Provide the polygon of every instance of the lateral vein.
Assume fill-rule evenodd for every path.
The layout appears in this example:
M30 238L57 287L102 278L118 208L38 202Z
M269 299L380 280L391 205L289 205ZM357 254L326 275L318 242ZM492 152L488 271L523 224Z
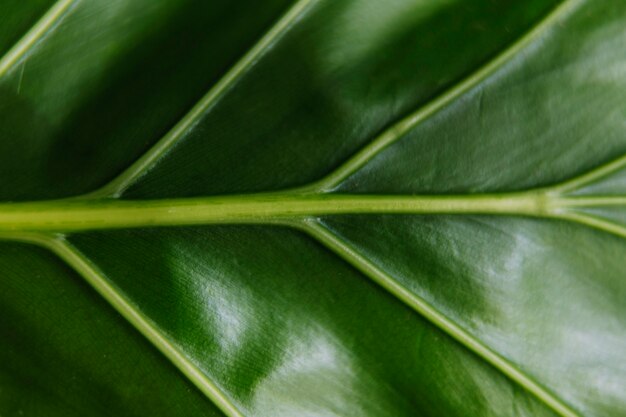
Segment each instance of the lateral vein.
M591 228L603 231L607 233L615 235L622 238L626 238L626 227L611 221L608 221L595 216L584 213L566 211L555 217L565 220L584 225Z
M185 353L179 349L130 301L113 286L99 269L75 247L61 237L46 239L38 239L34 242L47 248L58 256L79 274L130 323L156 347L208 398L228 417L245 417L223 391L186 357Z
M63 17L65 13L76 0L58 0L40 19L0 60L0 77L4 76L21 58L25 56L30 49Z
M550 391L538 383L530 376L526 374L508 360L501 356L438 310L428 302L411 291L384 271L368 260L347 242L317 221L310 219L300 223L299 228L305 232L394 296L465 347L487 362L503 374L533 395L559 415L563 417L582 417Z
M593 183L598 180L608 176L626 167L626 155L623 156L600 166L586 173L564 182L552 188L553 193L559 193L564 194L579 190Z
M531 43L556 24L572 10L580 4L583 0L566 0L536 24L533 28L493 59L466 78L416 111L397 122L374 139L331 173L317 182L301 188L302 192L323 192L332 191L343 181L357 171L378 154L405 135L409 131L441 110L475 87L508 62Z
M237 62L227 72L173 128L150 149L135 162L117 177L103 187L86 195L85 197L118 197L140 177L156 165L159 159L175 146L187 131L192 128L209 109L216 104L219 100L254 64L297 20L306 10L309 6L319 0L298 0L277 23L273 25L267 33Z

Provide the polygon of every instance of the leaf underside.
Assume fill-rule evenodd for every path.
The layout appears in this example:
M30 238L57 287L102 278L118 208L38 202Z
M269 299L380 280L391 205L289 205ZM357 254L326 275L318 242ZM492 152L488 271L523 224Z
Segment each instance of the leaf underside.
M115 416L626 416L626 280L623 273L626 250L626 49L626 3L610 0L476 0L298 0L231 1L163 0L9 0L0 4L0 416Z

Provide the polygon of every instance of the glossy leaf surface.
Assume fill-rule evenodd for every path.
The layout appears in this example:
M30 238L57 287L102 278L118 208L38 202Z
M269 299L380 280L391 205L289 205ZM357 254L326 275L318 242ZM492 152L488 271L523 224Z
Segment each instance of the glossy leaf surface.
M0 6L0 262L0 415L340 416L626 416L626 159L626 110L626 5L616 1L309 0L289 1L60 0L56 2L3 2Z

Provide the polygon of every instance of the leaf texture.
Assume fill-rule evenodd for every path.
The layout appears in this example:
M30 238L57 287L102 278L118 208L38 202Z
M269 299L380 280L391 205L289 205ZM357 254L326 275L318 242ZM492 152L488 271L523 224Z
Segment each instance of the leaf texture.
M0 38L0 194L0 358L0 415L415 416L626 416L626 343L624 257L626 252L624 100L624 53L626 6L612 0L521 1L401 0L283 1L62 1L1 4ZM190 204L200 221L169 220ZM221 221L205 219L217 204L227 207ZM258 212L235 221L236 210L250 206ZM301 203L302 212L284 213L288 200ZM255 196L274 199L262 213ZM97 223L124 218L115 228Z

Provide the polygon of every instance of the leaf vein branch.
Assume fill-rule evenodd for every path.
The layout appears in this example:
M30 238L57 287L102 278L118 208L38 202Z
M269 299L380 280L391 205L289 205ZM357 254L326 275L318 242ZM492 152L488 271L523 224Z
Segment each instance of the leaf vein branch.
M507 359L501 356L438 310L431 304L411 291L391 276L364 257L359 251L318 221L309 219L300 223L299 228L369 278L426 319L438 328L491 365L514 382L530 393L559 415L563 417L580 417L580 415L555 395L517 367Z
M51 251L86 280L96 291L167 358L208 398L228 417L244 417L244 415L218 385L210 379L177 347L170 341L166 335L129 300L116 288L110 283L102 272L84 255L61 235L23 234L13 236L14 239L41 246Z
M386 148L400 139L408 132L440 111L471 90L511 60L542 35L561 21L568 14L580 4L583 0L565 0L525 34L497 56L485 64L466 78L425 105L394 124L383 132L327 176L312 184L299 189L304 192L325 192L332 191L342 182L360 169Z
M24 57L33 46L65 15L65 13L76 0L58 0L29 30L0 60L0 77L5 76L12 67Z
M194 127L205 113L214 106L220 99L257 61L261 56L269 50L282 35L286 33L289 29L316 0L298 0L257 42L247 53L229 69L226 73L192 108L174 127L151 148L128 168L110 182L101 188L85 195L85 197L118 197L126 190L139 178L155 166L161 158L177 144L183 138L184 134Z

